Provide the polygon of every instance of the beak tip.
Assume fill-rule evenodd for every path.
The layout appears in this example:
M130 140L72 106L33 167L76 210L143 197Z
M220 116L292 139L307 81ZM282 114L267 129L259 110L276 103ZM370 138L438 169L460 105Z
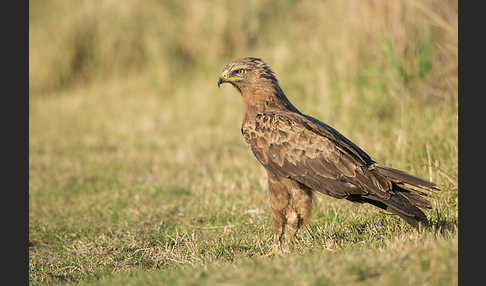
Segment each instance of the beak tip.
M217 86L218 84L218 89L224 81L224 78L220 77L218 79Z

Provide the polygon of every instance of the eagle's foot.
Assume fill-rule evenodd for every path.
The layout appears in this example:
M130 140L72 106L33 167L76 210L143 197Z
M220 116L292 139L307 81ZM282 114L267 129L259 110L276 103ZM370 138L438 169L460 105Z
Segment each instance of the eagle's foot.
M273 245L271 249L264 255L267 257L269 257L277 255L282 256L284 254L280 246L278 245Z
M274 255L282 256L286 254L290 253L288 249L287 248L283 248L279 245L275 244L276 245L273 245L271 249L264 255L267 257L276 256Z

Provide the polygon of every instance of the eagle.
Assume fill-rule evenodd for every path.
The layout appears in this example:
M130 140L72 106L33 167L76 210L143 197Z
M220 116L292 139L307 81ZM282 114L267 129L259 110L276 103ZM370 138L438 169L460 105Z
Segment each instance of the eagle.
M262 59L254 57L238 58L225 66L217 81L218 88L225 83L230 83L239 92L244 103L245 110L241 131L245 141L258 161L262 164L266 171L268 179L269 196L273 222L274 240L272 247L267 255L289 253L289 245L300 228L308 224L311 217L312 207L312 192L316 191L332 197L362 204L367 203L397 215L417 229L421 225L428 225L428 219L420 208L431 209L431 203L423 197L429 196L426 192L437 188L435 184L397 169L391 168L375 162L366 152L332 127L308 115L302 113L291 103L282 90L274 73Z

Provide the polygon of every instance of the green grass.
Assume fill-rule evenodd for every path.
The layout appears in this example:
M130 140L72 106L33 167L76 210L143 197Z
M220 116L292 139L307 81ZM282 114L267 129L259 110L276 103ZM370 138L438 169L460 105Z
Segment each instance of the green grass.
M457 2L431 1L426 4L407 2L286 1L275 7L269 1L212 3L206 2L183 3L167 1L148 1L145 6L131 0L122 5L107 1L67 4L63 1L30 2L29 207L29 281L33 285L457 285L458 234L457 137ZM273 239L266 175L239 133L244 109L240 97L230 85L217 89L216 79L227 60L246 55L263 57L272 67L289 99L303 112L330 124L370 154L374 160L436 182L441 190L430 197L434 209L425 211L432 222L432 228L416 231L397 217L368 205L360 205L315 194L310 231L300 231L289 256L265 258Z
M405 97L400 103L406 111L388 119L402 122L396 130L392 123L372 118L367 129L349 127L348 134L380 161L435 181L443 190L432 197L434 210L428 212L435 229L417 232L396 217L369 206L361 206L316 194L310 234L301 231L291 255L281 258L262 258L271 245L272 233L265 173L243 142L239 129L242 112L239 96L230 88L217 89L213 83L200 90L181 90L169 103L139 80L133 82L115 83L81 89L53 98L31 98L30 125L29 275L32 284L75 282L110 284L211 284L215 283L256 284L272 281L290 284L328 285L339 285L341 280L358 285L409 285L414 283L436 285L457 284L457 132L454 116L453 103L424 103L419 106Z

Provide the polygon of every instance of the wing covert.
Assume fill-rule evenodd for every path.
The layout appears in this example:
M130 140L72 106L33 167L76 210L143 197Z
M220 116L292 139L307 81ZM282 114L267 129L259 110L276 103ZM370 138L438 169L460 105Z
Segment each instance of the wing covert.
M370 163L375 163L360 149L355 149L353 143L333 129L329 129L298 114L285 112L285 113L268 112L257 115L253 128L248 126L248 142L253 152L262 165L269 171L277 175L291 178L311 188L338 198L343 198L349 195L364 195L374 192L377 196L385 198L391 196L387 191L392 188L390 181L368 169Z

